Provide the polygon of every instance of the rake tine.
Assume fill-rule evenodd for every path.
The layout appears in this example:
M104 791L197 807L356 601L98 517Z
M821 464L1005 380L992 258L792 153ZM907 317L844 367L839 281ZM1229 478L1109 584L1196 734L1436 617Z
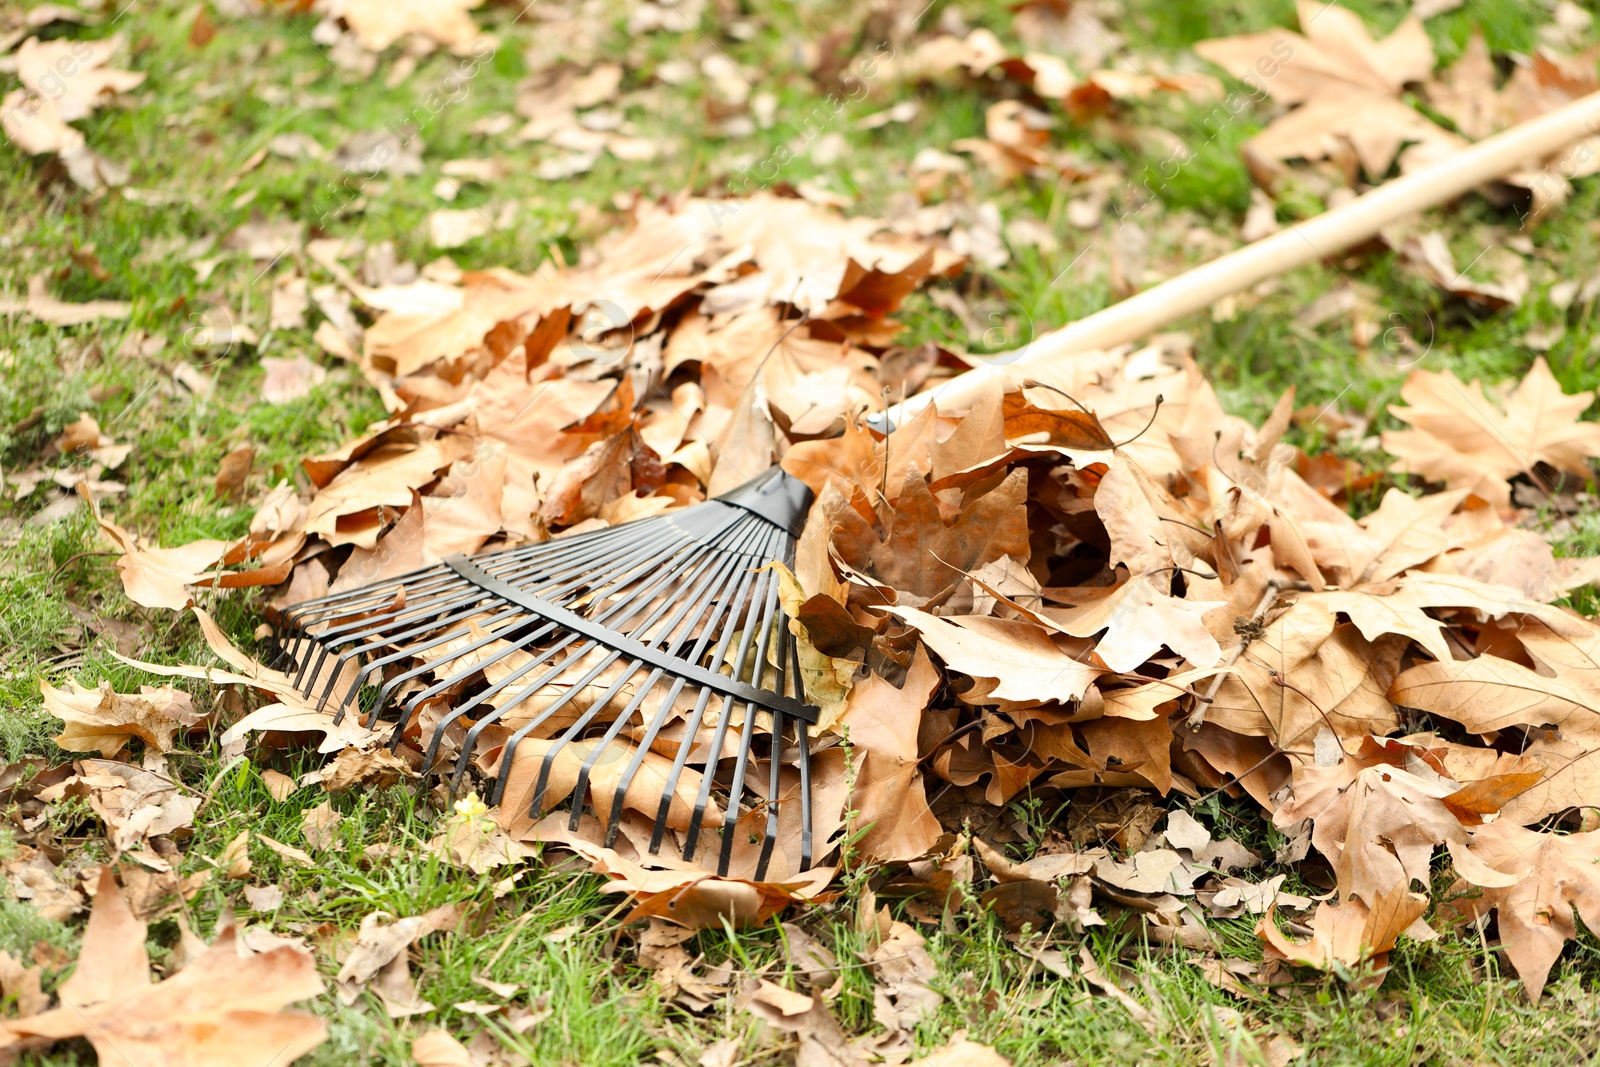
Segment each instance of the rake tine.
M777 752L781 745L784 726L782 714L774 712L772 716L774 749L769 760L769 776L766 827L755 873L755 880L760 881L764 879L777 838L779 812L780 764Z
M726 875L731 857L731 850L739 813L739 802L742 796L752 743L757 710L755 705L747 703L745 722L742 729L732 782L729 788L729 801L724 818L724 827L718 865L718 875ZM778 594L778 582L772 581L767 584L765 603L760 615L756 648L750 665L751 684L758 685L767 668L766 653L773 630ZM772 737L781 739L781 718L772 711Z
M586 713L555 741L544 757L532 805L537 809L542 801L550 772L560 751L583 730L642 665L642 661L634 659L602 698L594 702ZM694 583L665 629L669 634L699 600L699 595L728 563L705 551L695 554L694 569L685 573ZM610 742L643 700L662 672L658 667L592 755L597 756ZM593 762L592 758L584 764L574 794L573 829L576 829L582 798L587 785L588 771ZM646 633L667 611L669 604L664 602L637 628Z
M616 718L605 734L596 741L594 749L582 763L572 794L572 809L569 829L578 829L583 801L587 795L589 779L593 767L601 755L605 752L663 675L662 668L654 668L624 710ZM606 701L592 705L590 711L561 738L557 740L545 758L546 767L550 766L556 753L572 739L605 705ZM631 679L633 671L637 671L637 664L626 676Z
M354 636L348 640L367 641L361 648L341 654L339 670L331 674L320 702L325 707L334 686L343 670L343 663L353 656L418 636L434 628L472 619L485 599L483 591L458 577L457 581L465 591L464 595L439 607L432 619L397 634L391 634L378 641L366 640L396 624L401 616L396 616L375 627ZM361 680L366 672L411 655L416 650L402 649L377 662L367 664L352 683L340 707L339 718L365 683ZM424 649L470 634L469 628L460 627L435 637ZM515 609L489 619L491 624L516 615ZM382 703L368 719L369 727L382 707ZM635 538L625 543L629 547L645 539ZM437 617L437 611L454 612L441 619ZM324 649L330 649L334 644L324 644ZM647 547L637 554L641 559Z
M698 834L709 800L710 790L726 735L731 709L731 698L725 702L714 733L713 743L708 755L708 763L691 817L684 855L684 860L690 860L697 849ZM745 662L751 639L753 627L746 626L741 633L734 662L736 675ZM765 571L757 578L757 589L745 603L751 604L764 597L769 586L775 595L776 585L771 571ZM747 707L747 728L751 718ZM741 763L743 754L741 747Z
M691 716L686 722L686 735L681 743L665 785L652 830L652 836L648 846L648 852L653 855L658 854L663 841L672 798L675 794L677 782L692 750L713 691L708 688L702 688ZM689 836L685 841L692 842L693 834L698 831L699 819L692 817ZM693 850L692 844L686 843L685 860L691 858ZM703 813L704 807L697 799L696 810Z
M681 744L665 783L649 847L650 854L657 854L663 841L666 817L682 771L693 748L711 694L711 690L703 690L691 718L687 721L685 739ZM717 617L719 621L725 613L730 620L736 617L746 602L750 587L757 579L756 568L746 566L732 595L727 597ZM712 656L713 662L724 662L735 631L724 628ZM705 803L697 797L696 814L691 823L688 851L684 858L691 858L694 850L693 840L697 834ZM761 554L765 554L779 538L773 537L762 545ZM698 662L703 652L703 646L697 646L691 660ZM651 741L664 723L657 723L649 735ZM722 735L718 733L713 751L720 751ZM728 710L725 702L723 716Z
M648 849L660 852L685 770L692 762L701 776L688 818L682 858L692 861L709 811L716 810L721 835L717 871L727 874L740 822L762 818L764 829L754 867L761 878L774 868L784 819L786 765L799 765L802 870L812 861L808 727L817 713L805 704L796 650L779 607L778 577L762 563L793 560L793 536L810 497L804 486L775 469L724 498L633 523L441 563L287 608L275 630L276 650L298 688L340 716L353 710L369 728L393 720L392 746L400 744L420 711L433 716L422 762L457 791L485 739L503 737L497 771L485 787L490 803L504 804L520 746L531 737L547 738L516 802L538 817L559 784L572 826L607 799L604 841L614 845L634 787L668 727L685 731L674 747ZM752 788L751 766L770 759L762 785ZM729 734L736 715L744 716L736 737ZM618 753L624 736L633 751Z
M745 719L735 760L735 766L729 788L729 800L724 814L717 872L719 876L726 876L729 867L732 846L739 815L739 805L744 789L744 780L750 755L750 751L757 712L754 704L745 704Z

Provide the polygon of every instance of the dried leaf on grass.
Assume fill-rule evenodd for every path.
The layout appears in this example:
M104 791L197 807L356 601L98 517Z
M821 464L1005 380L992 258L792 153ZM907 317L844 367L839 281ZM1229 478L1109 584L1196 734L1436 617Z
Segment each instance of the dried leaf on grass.
M229 926L212 946L173 976L153 984L145 943L145 922L135 919L109 869L104 870L75 971L59 988L61 1007L0 1024L0 1047L17 1051L75 1037L87 1038L104 1062L122 1062L138 1067L164 1067L175 1062L204 1067L264 1067L296 1058L325 1040L327 1023L313 1015L283 1011L285 1005L321 995L324 987L309 952L287 944L259 954L240 949L235 928Z
M1587 461L1600 455L1600 426L1577 420L1594 398L1594 392L1564 393L1541 356L1521 383L1498 403L1491 401L1480 381L1464 384L1449 371L1414 371L1400 391L1406 406L1393 406L1390 410L1413 428L1383 433L1383 447L1397 458L1393 471L1416 474L1452 487L1469 489L1491 504L1504 506L1510 502L1509 479L1543 462L1560 471L1587 474Z
M1378 897L1370 907L1357 900L1347 900L1342 904L1320 903L1311 922L1314 936L1306 942L1293 941L1281 932L1271 909L1257 924L1257 934L1265 940L1269 954L1293 963L1324 971L1333 970L1336 965L1353 968L1370 961L1380 969L1386 965L1387 955L1402 933L1421 917L1427 906L1427 897L1410 891L1405 885L1399 885Z
M432 933L454 929L461 916L459 905L445 905L418 916L399 918L380 912L372 912L362 919L356 942L335 979L341 1001L352 1005L359 997L366 984L383 968L399 957L417 940Z
M1477 917L1495 910L1501 943L1532 1000L1538 1001L1550 970L1567 941L1576 937L1578 916L1589 930L1600 929L1600 832L1565 834L1528 830L1503 820L1476 829L1468 846L1472 854L1495 873L1506 875L1510 885L1483 884L1484 880L1465 873L1455 890L1465 893L1451 905L1465 916Z
M53 740L63 749L76 752L97 751L107 758L117 757L133 737L160 752L171 752L175 734L196 725L203 716L195 710L189 694L173 688L142 686L140 694L119 694L113 691L109 682L104 682L96 689L89 689L68 678L65 689L58 689L46 682L40 683L46 711L64 721L66 729Z

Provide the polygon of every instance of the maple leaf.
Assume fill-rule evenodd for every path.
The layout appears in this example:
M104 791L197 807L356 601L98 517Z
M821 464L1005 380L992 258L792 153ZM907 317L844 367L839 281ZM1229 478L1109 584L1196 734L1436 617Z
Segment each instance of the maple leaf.
M1311 923L1313 935L1308 941L1292 941L1280 931L1275 921L1273 908L1258 922L1256 933L1266 941L1268 954L1304 966L1327 971L1338 965L1353 967L1370 960L1381 969L1387 965L1387 954L1395 945L1400 934L1421 917L1427 906L1427 897L1408 890L1405 885L1397 885L1378 897L1371 907L1358 900L1348 900L1341 904L1319 903Z
M1073 701L1082 697L1089 684L1102 672L1097 668L1073 658L1055 644L1047 631L1034 625L979 616L945 619L908 607L892 607L892 611L921 633L923 641L951 668L981 681L978 688L964 697L973 703L989 701L1026 704Z
M291 1061L325 1040L327 1023L313 1015L282 1011L287 1004L321 995L323 987L310 952L288 943L266 952L241 954L235 927L229 926L210 947L174 975L153 985L145 945L146 923L135 918L109 867L103 869L76 970L59 988L61 1007L25 1018L0 1022L0 1048L20 1049L82 1036L94 1046L102 1062L154 1067L180 1063L197 1067L262 1067Z
M483 0L323 0L321 7L333 15L344 19L363 47L375 52L382 52L408 34L425 36L459 54L468 54L481 34L467 12L479 6Z
M1600 424L1577 421L1596 396L1592 390L1565 395L1541 356L1520 384L1504 400L1503 407L1490 401L1478 380L1465 385L1449 371L1413 371L1400 392L1407 406L1390 406L1393 414L1413 427L1409 430L1383 432L1382 445L1397 459L1390 469L1398 473L1412 473L1457 488L1467 488L1490 504L1504 507L1510 504L1509 478L1544 464L1587 477L1587 460L1600 456Z
M1366 639L1375 641L1387 633L1409 637L1441 663L1450 663L1454 659L1445 636L1445 623L1424 613L1427 609L1458 608L1471 609L1492 620L1514 613L1540 616L1561 627L1574 625L1560 611L1527 599L1517 590L1454 575L1413 571L1394 581L1305 596L1301 600L1346 615Z
M1405 645L1400 641L1369 643L1352 625L1338 625L1334 616L1310 599L1298 602L1270 624L1222 680L1205 719L1236 733L1268 737L1281 751L1310 758L1319 731L1330 730L1343 744L1353 744L1364 734L1388 734L1399 722L1385 694L1398 668Z
M1216 608L1227 606L1225 601L1192 601L1161 593L1147 577L1140 574L1096 601L1091 601L1072 610L1040 609L1040 613L1072 637L1088 637L1103 630L1094 650L1109 669L1125 674L1153 657L1164 646L1183 656L1192 666L1204 668L1214 665L1222 656L1220 646L1201 621L1204 615Z
M1387 170L1405 141L1418 141L1451 148L1465 144L1398 99L1404 85L1425 80L1433 70L1434 54L1420 18L1407 17L1382 41L1374 41L1358 15L1337 5L1302 0L1296 5L1302 34L1279 29L1196 43L1194 51L1281 103L1296 106L1246 143L1245 153L1264 160L1323 159L1336 151L1340 138L1349 144L1368 173L1377 177Z
M1574 620L1558 631L1541 621L1526 620L1516 637L1534 661L1548 667L1546 674L1493 654L1462 661L1449 660L1419 665L1398 675L1390 688L1390 698L1399 703L1449 718L1480 734L1516 726L1558 725L1566 738L1583 742L1588 749L1600 748L1600 625Z
M1589 930L1600 928L1600 832L1564 834L1528 830L1502 819L1474 831L1468 850L1494 872L1509 876L1510 884L1484 886L1468 872L1458 885L1457 892L1477 884L1482 895L1464 897L1454 905L1467 915L1480 916L1492 909L1497 913L1501 944L1532 1000L1538 1001L1548 975L1566 941L1577 937L1576 917L1580 915Z

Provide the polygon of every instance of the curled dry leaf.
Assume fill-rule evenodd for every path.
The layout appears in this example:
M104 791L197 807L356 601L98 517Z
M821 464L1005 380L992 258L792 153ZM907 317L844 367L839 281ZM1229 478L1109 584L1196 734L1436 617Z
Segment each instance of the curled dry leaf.
M109 682L104 682L96 689L86 688L69 679L65 689L58 689L45 682L40 683L46 711L64 721L66 729L53 740L63 749L76 752L97 751L104 757L113 758L120 754L130 739L137 738L158 752L172 752L174 735L196 725L203 716L195 710L189 694L175 688L142 686L140 694L119 694L113 691Z
M1320 903L1311 922L1313 936L1306 942L1293 941L1280 932L1272 909L1257 923L1257 934L1265 940L1268 954L1295 964L1327 971L1338 965L1353 968L1369 961L1381 969L1386 965L1387 955L1403 932L1419 919L1427 907L1427 897L1410 891L1403 883L1379 896L1370 907L1357 900L1348 900L1342 904Z
M399 918L380 912L372 912L362 919L356 943L347 956L336 978L336 983L341 1000L352 1005L359 997L363 988L380 970L407 950L414 941L433 933L454 929L460 918L459 905L445 905L418 916Z

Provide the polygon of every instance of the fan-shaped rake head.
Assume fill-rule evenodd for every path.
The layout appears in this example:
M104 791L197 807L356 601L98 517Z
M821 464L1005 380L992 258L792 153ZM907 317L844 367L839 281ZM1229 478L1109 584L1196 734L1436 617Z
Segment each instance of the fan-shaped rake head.
M808 731L817 710L805 703L798 652L779 602L778 576L768 561L788 562L811 495L804 485L775 469L718 500L633 523L470 558L455 556L435 566L295 606L281 619L280 642L297 688L327 709L360 716L367 727L393 721L395 745L411 728L428 729L424 767L448 773L455 790L472 763L494 773L489 802L524 806L531 819L570 801L569 829L576 831L586 807L600 819L608 847L621 832L653 854L665 845L685 859L715 848L718 872L765 878L781 834L785 871L803 870L813 865Z

